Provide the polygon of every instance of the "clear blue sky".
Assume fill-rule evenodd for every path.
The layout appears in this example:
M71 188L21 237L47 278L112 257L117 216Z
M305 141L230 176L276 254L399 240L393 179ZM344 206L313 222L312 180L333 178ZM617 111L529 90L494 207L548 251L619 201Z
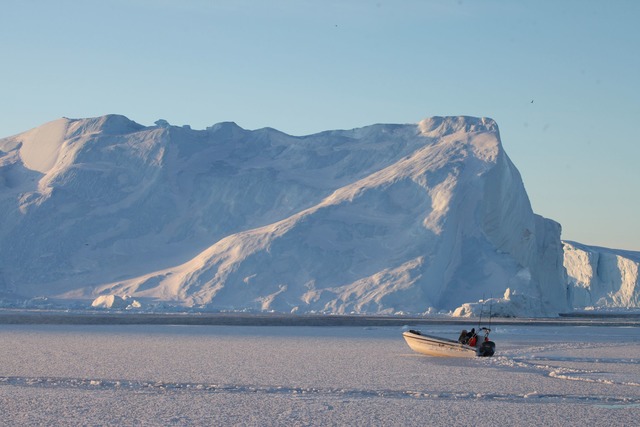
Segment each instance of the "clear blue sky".
M147 126L161 117L176 125L188 124L199 130L221 121L234 121L246 129L272 127L297 136L329 129L352 128L375 123L411 123L432 115L466 115L491 117L498 122L505 149L522 174L534 211L563 224L563 238L593 245L640 250L640 140L640 1L377 0L369 1L328 0L220 1L192 0L7 0L0 5L0 136L12 135L63 116L77 118L119 113Z

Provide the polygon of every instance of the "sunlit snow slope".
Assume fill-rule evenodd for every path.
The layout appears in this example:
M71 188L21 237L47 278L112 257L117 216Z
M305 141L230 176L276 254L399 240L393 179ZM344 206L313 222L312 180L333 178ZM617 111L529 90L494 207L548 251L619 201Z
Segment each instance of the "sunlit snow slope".
M539 313L556 313L567 308L566 282L559 225L533 213L519 173L503 150L495 122L487 118L435 117L410 125L381 125L295 137L267 128L249 132L232 123L221 123L201 131L159 123L147 128L119 115L80 120L60 119L22 134L0 140L0 209L3 219L0 229L0 285L5 294L93 299L100 295L129 295L141 301L216 309L348 313L421 313L430 309L451 310L466 302L510 292L532 300Z

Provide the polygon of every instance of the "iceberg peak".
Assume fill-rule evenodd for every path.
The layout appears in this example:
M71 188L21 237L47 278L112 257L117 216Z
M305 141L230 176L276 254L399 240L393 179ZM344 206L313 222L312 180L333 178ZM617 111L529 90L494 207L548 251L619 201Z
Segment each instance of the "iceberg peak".
M498 127L496 123L493 119L484 117L480 118L467 116L433 116L435 117L425 118L418 123L419 129L424 136L441 136L461 132L469 133L480 132L485 132L498 133Z
M145 128L145 127L129 119L125 115L109 114L107 115L85 119L74 119L70 120L69 129L69 137L75 137L83 134L96 133L100 133L106 135L123 135L139 131Z

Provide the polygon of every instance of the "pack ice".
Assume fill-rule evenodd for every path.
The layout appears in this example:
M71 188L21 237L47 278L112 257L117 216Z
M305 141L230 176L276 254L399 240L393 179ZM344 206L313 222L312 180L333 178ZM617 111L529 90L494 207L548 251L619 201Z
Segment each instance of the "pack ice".
M570 308L559 223L534 215L520 176L501 145L498 128L492 119L465 117L432 117L415 124L397 125L379 124L351 130L334 130L297 138L269 128L250 131L231 123L220 123L204 130L173 126L162 120L147 128L117 114L87 119L61 119L0 141L0 290L5 301L39 297L106 302L109 294L150 307L189 307L211 310L272 310L281 312L358 313L397 314L455 310L462 315L475 309L470 303L495 295L495 307L516 315L553 314Z

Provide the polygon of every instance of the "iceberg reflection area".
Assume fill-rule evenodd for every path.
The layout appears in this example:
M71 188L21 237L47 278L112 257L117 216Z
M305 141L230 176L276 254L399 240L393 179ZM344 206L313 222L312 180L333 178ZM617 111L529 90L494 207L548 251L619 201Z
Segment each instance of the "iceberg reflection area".
M0 396L2 425L51 424L62 421L69 424L236 425L450 425L474 425L480 412L485 422L504 425L552 425L634 425L640 415L640 329L636 326L531 326L518 324L494 326L492 334L501 344L493 358L435 358L413 353L404 342L399 327L286 327L117 325L0 325ZM430 334L455 337L459 333L457 325L436 324L420 328Z

